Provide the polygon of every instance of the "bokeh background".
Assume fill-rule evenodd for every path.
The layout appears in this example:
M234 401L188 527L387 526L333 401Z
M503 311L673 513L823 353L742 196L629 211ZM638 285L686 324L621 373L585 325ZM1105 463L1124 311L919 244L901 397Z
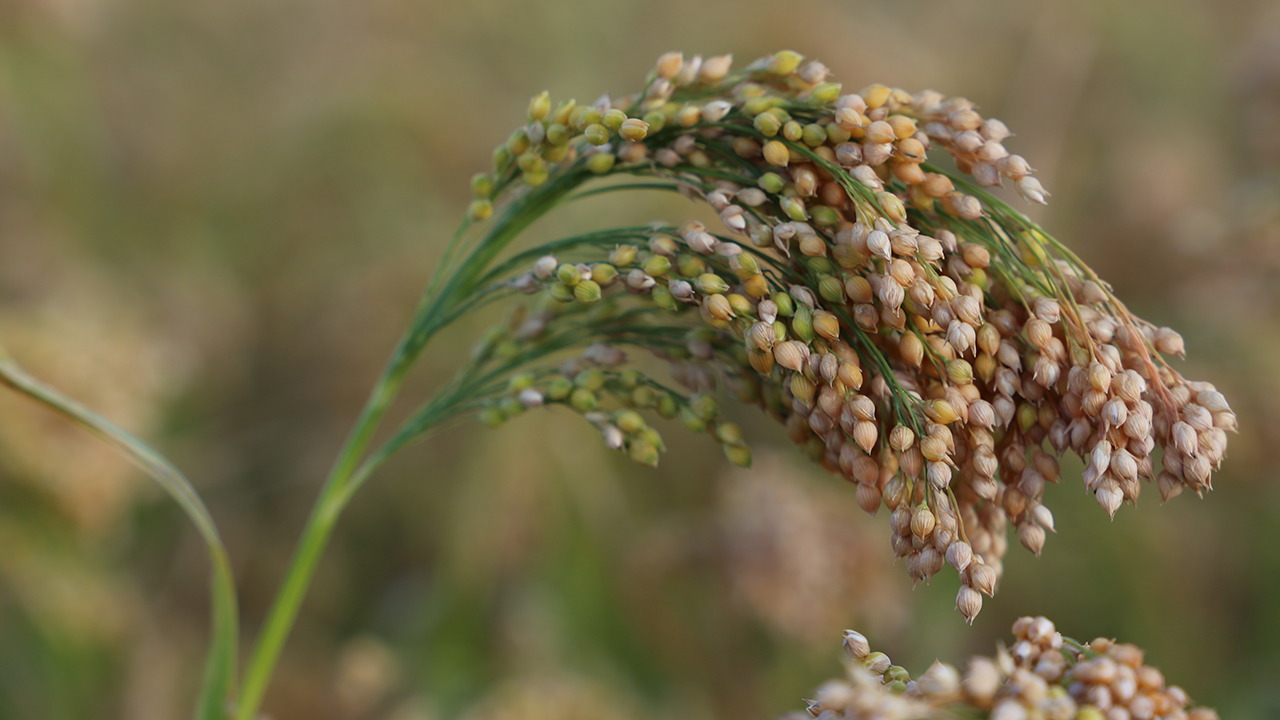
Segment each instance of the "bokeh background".
M1069 636L1117 636L1148 648L1148 660L1226 717L1277 717L1280 704L1280 398L1280 4L1258 0L681 2L302 0L0 0L0 342L27 367L158 446L185 469L207 499L236 561L247 643L265 611L324 472L469 198L467 180L522 118L530 95L547 88L555 100L634 91L659 52L734 53L740 63L785 47L825 61L849 88L876 82L967 96L1015 130L1009 148L1029 158L1054 197L1035 217L1080 252L1143 317L1182 329L1189 349L1184 375L1217 383L1239 412L1241 429L1210 497L1181 496L1162 508L1153 488L1111 522L1071 478L1047 491L1059 525L1040 559L1011 550L1006 581L971 629L952 608L957 584L945 574L918 588L889 559L887 518L861 514L847 486L807 465L779 428L754 413L738 413L756 447L756 469L731 473L713 444L663 424L672 451L656 473L606 451L591 428L563 412L530 413L495 431L464 424L406 452L378 474L340 523L264 708L277 720L775 717L840 668L839 630L854 626L909 669L989 650L1019 614L1049 614ZM165 495L120 460L40 408L0 396L0 718L166 718L187 716L206 640L206 565L197 536ZM688 202L648 195L571 205L533 234L688 217ZM420 398L465 361L474 326L442 335L412 380L407 399Z

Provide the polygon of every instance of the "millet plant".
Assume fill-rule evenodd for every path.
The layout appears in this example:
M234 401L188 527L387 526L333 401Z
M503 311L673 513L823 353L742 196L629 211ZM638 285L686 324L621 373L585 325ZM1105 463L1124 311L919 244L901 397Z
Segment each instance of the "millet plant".
M213 638L196 717L253 719L325 547L350 498L389 456L450 422L470 415L490 425L543 406L562 405L598 428L604 444L655 467L665 443L646 417L678 418L689 431L707 434L733 464L750 466L751 452L741 429L721 414L718 387L775 418L810 459L848 480L862 509L890 513L890 547L914 580L926 580L950 565L962 580L955 607L970 623L1001 581L1010 524L1023 547L1038 555L1055 521L1042 499L1046 484L1060 482L1059 456L1069 450L1086 460L1082 483L1110 516L1153 479L1162 498L1208 490L1237 420L1222 395L1207 383L1184 380L1164 359L1184 352L1179 334L1136 318L1071 250L987 190L1008 183L1025 202L1044 203L1048 195L1024 158L1005 149L1010 130L960 98L873 85L848 93L819 62L785 50L733 71L730 57L661 56L639 93L582 104L534 96L526 120L494 153L493 171L475 175L469 214L445 250L415 313L332 466L243 674L238 667L237 591L213 518L183 475L148 446L27 375L7 356L0 358L3 381L112 442L163 485L197 524L212 563ZM853 662L849 680L824 685L808 711L820 717L1187 718L1187 695L1141 663L1141 650L1101 640L1085 645L1064 639L1045 618L1016 623L1014 648L971 666L963 681L950 666L936 665L915 681L853 632L845 638ZM711 207L720 217L716 228L691 219L585 232L531 248L510 249L527 227L563 203L593 194L670 190ZM433 393L379 446L372 440L410 369L438 331L496 301L514 304L505 321L480 337L467 367ZM659 378L628 365L628 354L640 351L668 362L669 372Z

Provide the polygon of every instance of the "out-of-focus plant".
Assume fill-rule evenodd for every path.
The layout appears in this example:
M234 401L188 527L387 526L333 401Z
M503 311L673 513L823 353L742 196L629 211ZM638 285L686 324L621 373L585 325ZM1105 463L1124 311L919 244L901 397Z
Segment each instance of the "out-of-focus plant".
M1024 158L1008 153L1004 123L978 114L967 100L874 85L847 94L822 64L785 50L733 72L729 56L686 59L677 52L661 56L640 93L581 105L540 94L530 101L528 121L494 152L494 171L475 175L469 216L449 244L413 317L331 469L237 688L235 592L225 553L209 515L183 476L147 446L35 381L5 357L0 372L10 386L58 410L116 445L167 489L196 522L214 563L214 638L197 717L254 719L321 556L344 507L377 467L395 452L455 420L472 415L491 425L531 408L562 404L598 427L607 445L656 466L664 441L641 413L649 410L711 436L735 465L752 463L741 428L723 418L714 392L721 383L777 419L816 462L851 481L862 509L891 511L892 548L914 580L925 580L950 563L963 581L955 606L970 622L1001 579L1009 523L1024 546L1038 555L1054 517L1041 502L1045 484L1060 480L1057 456L1069 449L1087 460L1082 482L1109 514L1140 495L1141 479L1154 480L1166 501L1186 488L1202 493L1223 456L1236 417L1212 385L1184 380L1162 357L1184 352L1179 334L1135 318L1078 256L987 190L1008 181L1024 200L1043 204L1047 195ZM590 231L513 253L506 251L530 225L556 207L591 194L669 190L710 205L725 227L717 234L696 220ZM482 307L523 294L505 322L485 333L464 370L429 396L379 447L371 442L411 368L437 332ZM625 348L648 351L670 363L670 380L630 368Z
M805 713L788 714L788 720L815 716L821 720L875 718L939 719L985 717L995 720L1023 720L1037 716L1049 720L1217 720L1218 714L1212 708L1194 707L1186 691L1178 685L1167 685L1162 671L1144 663L1145 653L1139 646L1099 637L1086 644L1063 636L1049 619L1042 617L1020 617L1013 625L1014 643L1008 649L1001 643L993 657L971 657L963 674L951 665L937 661L916 678L881 652L872 652L865 635L847 629L843 644L849 660L847 677L829 681L818 688Z

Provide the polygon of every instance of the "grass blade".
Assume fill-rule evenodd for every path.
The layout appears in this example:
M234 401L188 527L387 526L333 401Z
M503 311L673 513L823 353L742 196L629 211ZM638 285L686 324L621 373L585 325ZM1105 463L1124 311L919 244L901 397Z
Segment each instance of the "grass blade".
M193 486L175 466L146 443L28 374L0 347L0 383L48 407L112 446L152 478L176 501L196 527L206 545L211 564L212 637L203 675L200 694L194 715L197 720L221 720L226 717L234 689L238 634L237 604L234 580L227 554L212 518Z

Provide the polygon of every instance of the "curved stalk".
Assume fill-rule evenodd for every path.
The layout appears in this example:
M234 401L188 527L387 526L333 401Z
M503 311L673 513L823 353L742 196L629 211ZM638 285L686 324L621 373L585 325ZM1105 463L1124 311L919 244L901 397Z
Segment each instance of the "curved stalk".
M53 410L109 444L156 481L178 504L195 526L206 546L211 565L212 636L194 716L199 720L224 719L227 705L232 701L236 672L238 631L237 600L234 578L227 553L214 522L198 493L181 472L158 452L136 437L26 373L4 350L0 347L0 383L21 394Z
M490 227L456 268L439 264L407 330L378 380L337 457L308 518L288 570L272 604L244 674L242 690L235 717L239 720L255 719L282 650L294 624L316 568L341 513L356 490L376 465L361 465L374 434L397 396L408 372L434 334L458 317L458 311L473 309L471 301L479 278L496 257L515 237L592 175L578 167L516 199ZM450 255L463 251L460 233L449 246Z

